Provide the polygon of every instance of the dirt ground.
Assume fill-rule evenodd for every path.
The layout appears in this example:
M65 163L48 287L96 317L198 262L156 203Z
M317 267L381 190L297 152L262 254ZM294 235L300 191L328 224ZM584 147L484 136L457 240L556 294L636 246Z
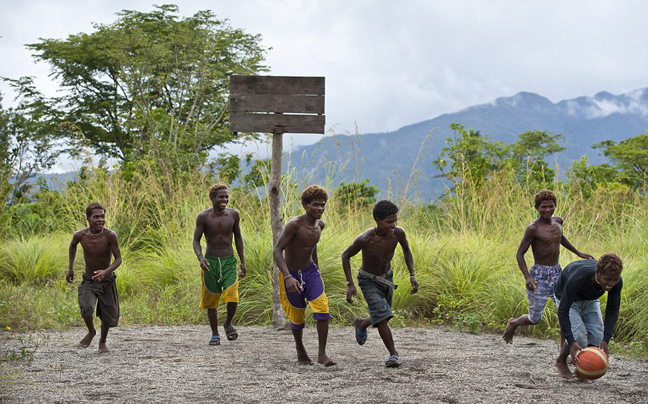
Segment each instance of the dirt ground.
M328 354L339 363L333 367L297 365L292 336L289 331L257 327L238 327L240 338L232 342L224 340L220 346L207 346L209 331L208 326L151 327L115 328L108 337L110 353L97 353L98 335L87 349L75 347L85 333L82 329L59 332L41 332L19 338L9 332L0 334L1 352L20 352L24 345L36 350L25 359L4 361L0 365L0 402L39 403L116 402L140 403L213 402L273 403L286 402L313 403L581 403L648 403L648 362L612 358L608 374L591 384L560 378L555 371L554 361L558 348L556 342L517 337L512 345L506 345L498 335L469 334L439 329L393 329L394 336L403 364L400 368L385 368L383 364L388 355L375 329L369 330L369 338L365 346L357 346L352 327L331 328L329 335ZM314 327L308 327L304 334L305 344L313 360L317 356L317 335Z

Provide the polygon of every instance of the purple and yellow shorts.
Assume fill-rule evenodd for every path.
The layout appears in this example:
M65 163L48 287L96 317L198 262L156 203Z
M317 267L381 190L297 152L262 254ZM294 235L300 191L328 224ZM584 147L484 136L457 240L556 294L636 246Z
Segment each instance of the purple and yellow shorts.
M279 272L280 292L280 299L284 310L291 323L292 328L296 330L305 328L305 311L307 301L310 306L314 319L319 320L329 320L331 317L329 313L328 300L324 291L324 284L317 266L313 262L309 267L305 269L297 271L290 271L290 273L301 285L302 289L301 293L297 294L287 293L283 274Z

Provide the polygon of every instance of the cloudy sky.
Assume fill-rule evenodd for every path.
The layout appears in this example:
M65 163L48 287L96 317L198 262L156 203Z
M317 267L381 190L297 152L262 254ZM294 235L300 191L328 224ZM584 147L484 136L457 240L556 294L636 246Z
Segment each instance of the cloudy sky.
M266 56L272 75L326 76L326 105L327 129L339 133L358 131L364 133L393 131L403 126L523 91L539 93L554 102L605 91L617 94L648 86L648 1L640 0L555 0L532 1L504 0L464 1L400 0L177 0L181 15L191 15L199 10L211 9L221 18L228 18L232 26L263 37L263 45L271 49ZM15 78L26 75L35 76L39 87L47 93L57 88L48 78L49 66L35 63L23 44L36 42L41 38L64 38L71 34L92 31L92 23L112 23L116 18L115 13L123 9L151 11L152 1L0 0L0 76ZM6 106L11 97L8 88L1 84Z

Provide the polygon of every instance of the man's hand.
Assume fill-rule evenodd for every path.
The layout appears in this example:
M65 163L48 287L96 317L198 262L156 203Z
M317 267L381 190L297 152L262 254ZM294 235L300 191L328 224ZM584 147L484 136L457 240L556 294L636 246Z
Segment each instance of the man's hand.
M239 277L240 279L245 278L245 277L247 273L246 265L243 263L241 263L240 266L240 272Z
M74 278L74 270L71 268L70 268L67 273L66 276L66 280L68 283L72 283Z
M96 282L101 282L106 278L107 272L106 270L96 270L98 271L94 271L92 278L93 281Z
M300 283L294 277L290 276L288 277L284 277L284 279L286 287L287 292L291 293L292 294L297 294L301 293L302 289Z
M575 365L580 362L577 357L579 353L582 349L577 342L575 342L570 345L570 350L571 360L574 365Z
M419 288L419 285L415 276L411 274L410 279L411 285L412 285L410 294L416 294Z
M537 280L536 280L531 276L526 279L526 287L529 291L534 292L536 291L537 287Z
M578 253L577 256L583 259L595 259L592 255L584 253Z
M606 356L610 357L609 356L609 350L608 343L606 341L602 340L600 343L600 348L605 352Z
M347 290L346 299L348 303L352 303L352 299L357 295L357 291L356 286L352 283L351 282L348 286Z
M204 256L200 256L199 260L201 269L204 271L208 271L210 270L208 261Z

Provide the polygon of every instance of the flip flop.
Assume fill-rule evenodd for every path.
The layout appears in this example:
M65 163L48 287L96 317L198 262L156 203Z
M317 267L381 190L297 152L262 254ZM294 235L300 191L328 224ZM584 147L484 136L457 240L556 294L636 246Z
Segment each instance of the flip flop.
M396 355L391 355L385 363L385 366L388 367L399 367L402 363L401 359Z
M213 335L209 341L209 343L208 344L212 346L219 345L220 345L220 339L219 335Z
M236 330L233 326L230 325L229 327L224 327L228 341L233 341L237 339L238 338L238 334Z
M356 340L359 345L363 345L366 341L368 336L368 333L365 329L364 333L360 328L358 324L358 316L354 321L355 332L356 336Z

